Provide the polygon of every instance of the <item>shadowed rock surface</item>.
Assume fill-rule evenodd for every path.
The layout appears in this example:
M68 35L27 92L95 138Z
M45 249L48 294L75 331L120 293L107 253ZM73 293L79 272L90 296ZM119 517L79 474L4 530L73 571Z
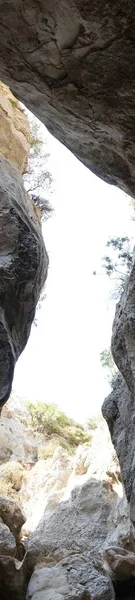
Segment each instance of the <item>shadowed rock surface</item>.
M9 396L11 389L15 363L25 346L28 339L32 322L34 317L36 305L43 285L47 276L48 258L45 248L39 224L32 204L24 189L21 175L18 169L7 160L1 157L0 162L0 408L5 403Z
M135 263L134 263L123 293L117 306L113 325L112 338L112 350L115 362L123 375L118 375L114 384L112 392L104 402L102 412L108 424L114 446L116 450L120 463L124 485L126 490L127 497L130 502L130 517L135 524Z
M134 70L135 38L134 34L135 22L134 4L132 0L109 0L106 4L104 1L88 0L37 0L0 0L0 79L6 83L20 100L47 126L51 133L69 148L83 163L106 181L117 185L130 194L135 195L134 157L135 153L134 124L135 102L135 74Z

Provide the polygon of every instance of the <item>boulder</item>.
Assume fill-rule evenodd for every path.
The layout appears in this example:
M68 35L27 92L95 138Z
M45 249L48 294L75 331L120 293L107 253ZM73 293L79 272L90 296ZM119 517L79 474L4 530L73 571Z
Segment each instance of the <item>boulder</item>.
M5 525L10 529L10 531L16 539L17 539L22 526L25 522L25 518L19 505L13 500L9 498L0 496L0 517Z
M64 549L67 554L71 551L74 553L78 552L82 554L87 550L92 556L95 552L101 554L104 547L114 544L119 545L120 541L130 546L131 540L130 521L127 503L123 504L123 498L119 497L110 485L106 485L106 481L99 481L93 477L84 483L79 485L72 490L68 500L61 500L57 507L50 511L45 511L36 529L31 534L26 542L26 545L29 558L29 563L31 567L35 565L41 555L43 557L50 555L55 556L56 551L60 553Z
M3 523L1 518L0 523L0 555L6 555L15 556L16 552L16 543L15 539L8 526Z
M0 596L1 600L8 600L10 597L10 600L26 600L26 591L28 582L30 575L27 568L26 559L21 562L16 559L12 556L0 555Z
M91 170L106 181L120 187L131 195L135 195L134 163L135 143L134 139L135 87L134 59L135 49L135 38L134 34L135 22L134 4L132 0L111 0L105 1L85 0L39 0L1 0L0 43L0 77L11 89L14 94L44 123L52 134L65 145Z
M82 600L114 600L115 596L113 587L111 581L108 576L99 572L94 566L87 555L75 555L67 557L54 566L47 567L46 565L42 563L36 567L29 583L26 598L26 600L45 600L69 600L73 599Z
M40 460L29 470L27 472L19 494L21 502L27 515L27 520L24 526L23 531L29 532L34 530L37 526L41 518L44 515L44 511L49 511L56 507L59 502L62 498L72 469L72 463L71 458L63 451L61 447L58 447L52 458L45 460Z
M22 177L18 168L14 166L7 160L1 157L0 162L0 280L1 284L0 291L0 408L7 400L11 391L15 363L26 344L29 336L37 302L47 275L48 259L41 232L41 228L35 213L33 205L25 191L23 185Z
M106 549L103 555L104 560L107 562L112 574L112 578L117 580L118 581L124 581L129 580L133 578L135 579L135 553L133 553L124 548L118 547L113 546Z

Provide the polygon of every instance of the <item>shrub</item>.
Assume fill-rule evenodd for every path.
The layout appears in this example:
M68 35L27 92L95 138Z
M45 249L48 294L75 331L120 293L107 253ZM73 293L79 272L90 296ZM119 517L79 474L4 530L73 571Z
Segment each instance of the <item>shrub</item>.
M54 433L60 434L65 426L68 426L72 424L72 420L67 417L55 404L49 404L41 402L35 404L28 401L27 406L31 419L31 423L34 429L40 432L45 433L49 436Z
M76 447L77 446L80 444L89 443L91 442L91 435L83 429L83 427L76 425L78 426L67 427L65 428L64 433L65 437L69 443L71 445Z
M31 424L34 430L43 433L48 437L56 435L62 440L57 439L57 446L59 443L63 446L64 441L68 444L69 448L73 448L81 444L91 442L91 436L89 432L85 430L83 426L77 423L72 419L67 416L64 412L59 409L57 405L40 402L36 404L29 402L28 401L27 406L30 416ZM66 449L69 451L68 446Z

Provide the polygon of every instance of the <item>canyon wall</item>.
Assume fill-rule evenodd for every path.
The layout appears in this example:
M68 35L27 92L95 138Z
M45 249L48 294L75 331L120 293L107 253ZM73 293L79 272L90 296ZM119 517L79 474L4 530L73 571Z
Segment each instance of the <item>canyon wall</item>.
M106 3L102 0L100 2L84 0L37 0L0 0L0 77L11 89L14 94L44 123L52 134L65 145L91 170L106 181L120 187L131 195L135 194L134 161L135 151L134 128L135 96L135 81L134 64L135 42L134 32L135 22L135 12L132 0L110 0Z
M45 248L41 231L41 226L36 215L33 204L24 188L21 171L25 171L30 146L29 141L30 136L28 120L17 101L6 87L0 84L0 126L1 130L0 141L0 409L7 400L10 394L16 361L26 345L35 313L36 305L47 275L48 261L48 256Z

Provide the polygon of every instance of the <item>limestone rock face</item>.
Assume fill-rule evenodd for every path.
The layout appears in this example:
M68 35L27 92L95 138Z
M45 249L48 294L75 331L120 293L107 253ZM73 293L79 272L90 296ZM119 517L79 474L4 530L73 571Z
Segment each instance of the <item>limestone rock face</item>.
M0 497L1 542L0 563L0 580L1 600L42 600L46 599L65 600L77 599L85 600L115 600L114 581L128 585L129 578L134 577L135 551L135 533L129 517L129 508L120 479L119 465L104 420L94 433L89 447L79 445L74 455L69 455L60 445L55 449L52 458L37 461L36 454L34 463L34 450L44 447L48 442L45 434L33 434L29 423L27 410L20 400L13 402L13 396L2 411L2 427L8 430L8 420L10 425L10 451L13 449L13 456L10 452L9 459L5 456L6 463L0 465L0 484L10 482L9 497L13 494L15 499ZM29 440L28 457L25 450L21 449L20 455L15 453L14 441L15 433L15 414L17 444L25 447L25 442ZM7 550L5 554L5 531L8 531L7 540Z
M9 397L11 389L15 363L25 346L28 339L32 322L34 317L36 305L43 285L47 275L48 259L43 240L40 226L35 214L33 206L24 189L21 175L17 167L13 166L7 159L1 157L0 162L0 284L0 390L0 407L4 404Z
M113 391L111 393L105 400L102 409L103 415L107 422L110 431L111 437L119 459L122 473L122 477L126 492L128 501L130 501L132 491L133 481L135 474L135 458L134 460L135 452L134 427L134 418L135 408L131 393L126 385L123 377L119 374L116 380Z
M17 560L17 559L10 555L6 555L2 554L4 555L0 555L0 584L1 600L16 600L26 600L27 578L28 578L27 571L27 566L25 560L21 562Z
M119 581L124 581L129 580L133 578L135 579L135 553L130 552L126 549L116 546L112 546L104 552L104 559L107 560L109 566L115 578Z
M16 548L16 544L15 539L13 535L9 529L8 526L3 523L1 519L0 526L0 554L7 555L15 556Z
M41 563L35 570L29 583L26 600L44 600L44 598L55 600L71 600L71 598L75 598L79 600L83 600L84 598L87 600L114 600L115 596L113 587L111 581L106 575L99 572L85 554L81 556L77 555L67 557L54 566L47 566Z
M56 507L63 496L70 476L72 471L72 460L63 451L60 446L55 452L52 458L45 460L38 460L34 466L29 470L25 474L24 482L22 484L19 495L21 503L27 516L27 520L25 524L24 529L26 532L35 529L41 517L45 511L51 510Z
M134 58L135 48L135 39L134 35L135 19L134 4L132 0L100 2L93 0L89 2L85 0L39 0L11 0L7 2L1 0L0 47L0 77L11 89L14 94L47 126L51 133L63 143L88 167L105 180L122 188L131 195L135 194L134 164L135 144L134 136L135 88Z
M57 561L57 556L61 557L63 549L67 555L72 551L73 554L77 552L82 555L86 550L91 558L96 554L102 556L103 549L110 547L112 544L116 545L129 543L133 544L135 550L134 537L131 543L132 536L130 529L130 523L128 509L125 501L125 507L122 499L118 497L105 481L102 482L97 480L93 477L83 484L83 483L74 488L68 501L61 500L57 507L52 510L45 512L36 530L30 535L27 546L30 566L34 566L41 556L44 557L51 554Z
M29 124L24 112L16 99L11 92L8 87L4 85L0 81L0 156L3 156L8 159L12 162L19 166L19 167L23 173L26 169L28 156L30 148L30 135Z
M105 401L103 405L103 414L108 424L112 439L114 445L120 462L123 480L125 486L127 497L130 502L130 512L132 520L135 524L135 437L134 433L135 423L135 263L127 282L123 293L117 306L113 325L112 340L112 350L115 361L122 375L119 374L115 382L112 393Z

